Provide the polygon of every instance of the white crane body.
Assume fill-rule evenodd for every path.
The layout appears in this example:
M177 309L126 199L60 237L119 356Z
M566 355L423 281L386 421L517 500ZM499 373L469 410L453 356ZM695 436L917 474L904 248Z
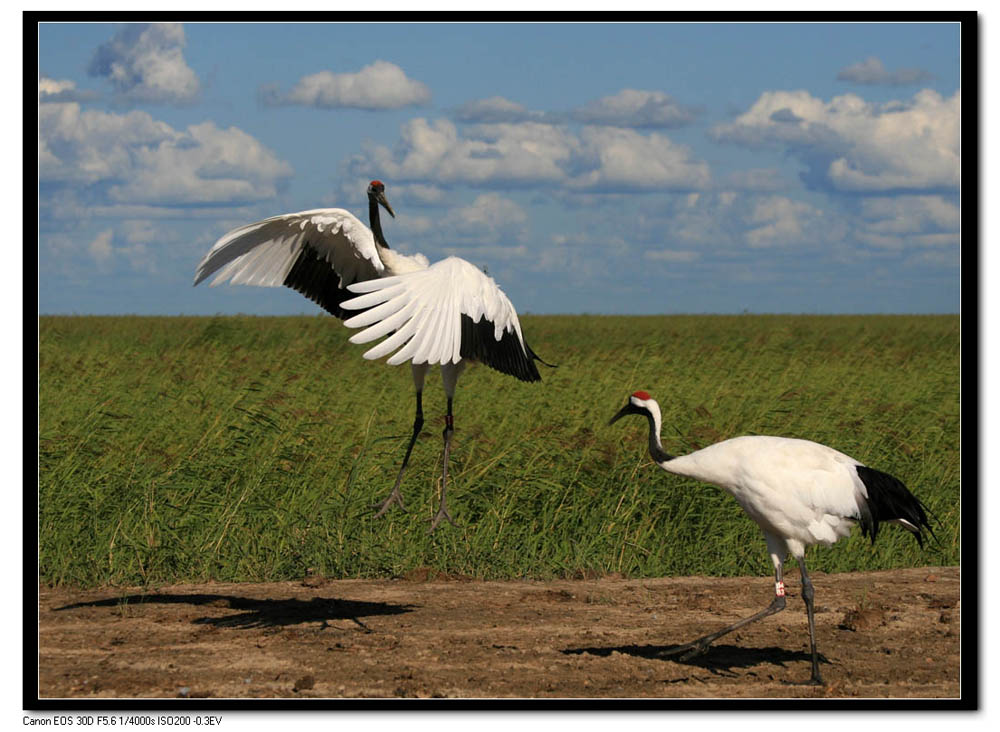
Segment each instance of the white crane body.
M813 614L813 589L805 568L805 547L818 544L829 545L848 535L856 524L874 542L880 523L897 523L911 532L922 546L922 532L925 528L933 535L922 503L898 479L869 467L847 455L825 445L803 439L773 436L742 436L728 439L680 457L665 453L660 440L662 420L659 404L645 392L635 392L610 422L630 414L645 416L649 423L649 452L655 463L668 472L713 484L731 494L747 514L761 527L775 571L775 599L766 610L702 638L672 649L671 654L683 653L682 660L704 652L714 640L742 626L784 609L783 560L790 552L799 564L808 616L812 657L812 683L822 683L816 650Z
M385 240L379 217L379 205L393 215L380 181L372 181L368 188L370 228L344 208L315 209L279 215L237 228L220 237L196 268L195 286L216 273L212 286L224 283L264 286L287 286L300 292L352 328L364 328L349 339L356 344L386 338L363 354L368 360L389 356L387 363L394 366L410 360L417 402L414 429L393 493L380 507L379 516L393 503L403 504L398 487L422 422L421 396L428 365L440 364L447 400L444 467L440 508L431 529L443 518L451 519L444 506L448 448L453 427L452 404L456 383L468 360L474 360L524 381L541 380L534 362L540 359L525 342L514 306L493 279L465 260L451 256L432 265L423 254L406 255L393 251Z
M818 544L830 545L849 534L860 518L859 501L867 498L864 485L854 469L860 462L827 446L801 439L769 436L742 436L725 440L684 456L659 463L664 470L718 486L731 494L744 510L765 530L784 538L792 552L799 555L807 545Z

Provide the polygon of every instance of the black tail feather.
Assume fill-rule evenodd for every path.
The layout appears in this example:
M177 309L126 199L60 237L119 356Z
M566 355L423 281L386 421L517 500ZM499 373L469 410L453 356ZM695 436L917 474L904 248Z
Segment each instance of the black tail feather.
M526 342L521 346L521 342L513 331L504 331L500 340L496 340L494 333L494 325L484 317L474 323L468 315L461 314L461 337L460 356L465 359L475 360L503 373L513 376L525 382L541 381L541 377L534 363L536 360L551 368L558 367L541 359Z
M512 330L505 330L499 342L495 337L495 328L493 323L484 317L475 322L468 315L462 314L461 319L461 342L460 353L461 357L476 360L498 371L514 376L523 381L531 382L542 380L533 361L537 358L528 347L527 353L522 348L520 340Z
M868 498L860 508L860 523L863 535L868 536L874 544L880 523L895 520L905 521L910 525L904 527L911 531L919 545L923 546L923 530L927 530L930 535L936 539L928 519L926 506L906 488L902 482L893 476L868 467L859 465L856 470L867 490Z
M540 362L544 365L550 368L558 368L558 365L549 363L537 355L529 345L526 342L525 345L528 354L531 358Z

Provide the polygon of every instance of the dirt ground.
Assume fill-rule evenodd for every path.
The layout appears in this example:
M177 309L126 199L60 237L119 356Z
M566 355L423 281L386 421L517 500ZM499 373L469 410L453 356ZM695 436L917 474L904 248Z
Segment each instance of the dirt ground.
M772 578L583 578L576 580L482 582L420 570L391 581L309 579L279 583L178 585L145 590L40 588L39 612L39 698L464 697L488 698L795 697L907 697L954 698L960 696L960 585L958 568L921 568L873 573L811 574L816 591L817 640L826 687L809 686L810 667L807 622L795 571L786 577L789 603L786 610L721 638L706 654L684 662L661 655L672 647L762 609L772 600Z

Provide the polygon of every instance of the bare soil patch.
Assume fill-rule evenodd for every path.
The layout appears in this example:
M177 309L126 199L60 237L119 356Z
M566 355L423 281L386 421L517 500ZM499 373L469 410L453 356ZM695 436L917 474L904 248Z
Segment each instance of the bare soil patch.
M551 581L473 581L421 570L396 580L327 580L320 578L275 583L174 585L161 588L80 590L41 587L39 609L39 697L46 698L460 697L465 698L808 697L955 698L960 696L960 588L958 567L836 574L810 573L816 589L817 640L826 687L804 686L810 675L807 620L794 571L787 579L787 610L720 639L706 654L684 662L661 657L663 651L764 608L771 600L774 584L765 577L721 578L687 577L632 579L609 577Z

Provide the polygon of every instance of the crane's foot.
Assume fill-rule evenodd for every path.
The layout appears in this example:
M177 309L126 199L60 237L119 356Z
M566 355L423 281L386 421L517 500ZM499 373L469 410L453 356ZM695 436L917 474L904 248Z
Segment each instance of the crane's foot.
M439 508L431 523L428 533L432 533L443 519L447 520L451 524L457 527L458 525L452 518L448 512L446 507L443 503Z
M378 510L373 518L381 518L393 504L398 504L401 510L406 514L407 511L403 503L401 493L397 485L383 502L374 506L372 510Z
M684 662L703 654L710 648L711 641L696 640L661 652L658 655L665 658L677 656L677 661Z

